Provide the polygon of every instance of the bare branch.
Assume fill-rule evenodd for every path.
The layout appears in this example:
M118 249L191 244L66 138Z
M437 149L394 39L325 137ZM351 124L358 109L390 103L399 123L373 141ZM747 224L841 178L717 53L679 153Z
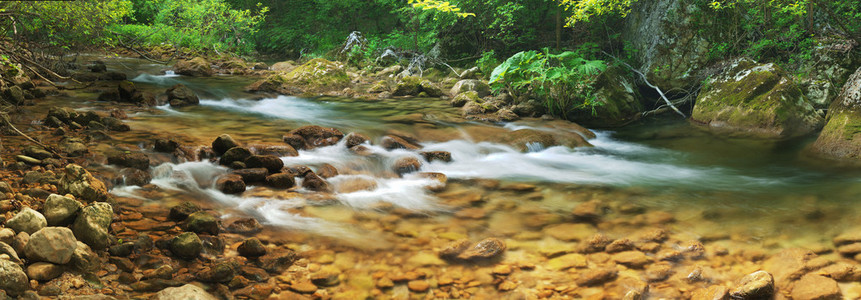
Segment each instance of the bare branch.
M670 108L683 117L686 118L688 117L678 109L666 96L662 90L658 87L649 82L645 74L634 68L630 65L621 60L614 56L606 52L602 51L605 55L609 56L624 65L632 71L640 75L645 84L654 89L658 92L661 97Z

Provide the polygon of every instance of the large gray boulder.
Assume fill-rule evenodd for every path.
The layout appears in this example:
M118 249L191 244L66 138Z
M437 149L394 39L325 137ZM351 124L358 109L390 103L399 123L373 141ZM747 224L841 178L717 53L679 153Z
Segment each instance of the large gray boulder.
M44 216L40 213L28 207L26 207L20 211L13 217L6 222L6 227L10 228L18 232L24 232L31 234L47 226L47 222Z
M80 202L71 198L66 197L55 194L52 194L48 196L43 207L44 216L49 226L64 226L70 224L74 221L82 206Z
M29 241L25 247L25 254L28 259L34 261L41 261L59 264L65 264L70 261L74 252L77 247L77 242L72 231L65 227L46 227L31 235Z
M85 207L84 207L72 226L73 233L79 240L85 243L94 249L99 250L107 248L111 243L111 236L109 232L109 228L113 215L113 211L110 204L103 202L97 202Z
M484 97L490 95L490 86L485 82L481 80L473 79L465 79L459 81L454 85L450 91L450 96L455 96L464 92L473 91L477 93L478 97Z
M696 124L700 124L714 132L734 137L777 139L793 138L810 134L822 127L823 120L789 75L779 67L773 64L761 64L748 59L740 59L735 61L723 72L709 81L697 97L691 120Z

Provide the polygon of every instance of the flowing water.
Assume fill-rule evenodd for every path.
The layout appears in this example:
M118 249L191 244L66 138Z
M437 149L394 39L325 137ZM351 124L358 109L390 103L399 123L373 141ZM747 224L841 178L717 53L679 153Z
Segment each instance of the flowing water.
M417 175L397 176L388 171L395 158L419 154L370 146L371 155L357 155L340 144L301 152L298 157L283 157L286 166L306 165L315 169L325 163L335 166L342 174L329 180L337 192L361 182L373 182L372 189L337 193L322 199L307 191L273 191L254 186L240 196L226 195L213 188L215 178L229 170L214 163L173 161L153 168L153 183L177 199L193 198L208 201L227 212L248 214L286 232L301 232L309 235L371 248L387 247L402 236L421 237L424 231L451 232L475 239L491 236L516 237L530 231L540 232L529 219L549 215L566 216L578 204L595 199L609 206L605 219L618 220L615 225L598 228L613 237L627 236L648 222L635 222L637 211L665 211L672 214L677 222L666 225L693 238L723 240L727 246L754 245L771 250L794 246L812 247L830 243L830 238L859 222L860 170L806 158L803 151L810 139L771 143L724 139L703 132L680 120L653 121L614 131L600 130L589 141L594 147L569 148L534 145L526 152L477 138L485 130L546 129L536 120L493 125L460 121L457 109L438 99L404 99L369 101L333 98L309 99L285 96L262 97L240 92L252 79L228 76L203 79L161 74L161 66L123 60L137 86L158 91L182 82L201 94L200 106L175 109L166 106L130 115L128 122L133 129L195 137L203 146L225 132L243 143L280 143L280 137L290 129L309 124L335 127L344 132L362 132L376 141L388 130L397 130L419 135L425 150L451 151L453 162L425 162L420 171L444 173L450 181L445 191L437 193L427 189L439 183ZM475 193L485 203L480 217L462 217L454 213L465 206L459 201ZM120 186L113 189L115 195L170 202L166 198L152 199L141 188ZM391 216L404 217L388 227ZM403 211L424 216L407 218ZM535 188L517 189L525 183Z

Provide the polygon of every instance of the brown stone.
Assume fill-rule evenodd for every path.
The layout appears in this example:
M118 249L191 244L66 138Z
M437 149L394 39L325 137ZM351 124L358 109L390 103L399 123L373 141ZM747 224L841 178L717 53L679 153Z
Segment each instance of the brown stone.
M334 145L344 136L342 132L334 128L329 128L313 125L305 126L289 131L287 135L294 135L302 137L304 139L305 145L301 149L311 149L319 147ZM290 144L295 147L295 145Z
M401 175L418 171L421 168L422 164L416 157L410 156L406 156L397 159L392 166L392 170L398 174Z
M393 135L385 135L381 141L380 146L388 150L398 149L417 150L422 147L417 143L413 143L407 140L402 137Z
M292 284L290 287L290 289L300 293L307 294L311 294L317 291L318 288L312 282L308 281L300 281L300 282Z
M769 299L774 293L775 289L773 276L767 272L763 271L757 271L742 278L730 294L731 297L737 299Z
M613 260L620 264L633 268L641 268L653 261L653 259L642 252L638 251L625 251L614 254L612 257Z
M355 146L363 144L370 140L368 137L362 134L354 132L351 132L344 137L345 143L346 141L346 146L347 148L351 148Z
M452 160L451 153L447 151L427 151L419 153L424 157L424 159L428 162L432 162L436 160L444 162L451 162Z
M427 292L430 286L429 283L423 280L414 280L408 282L408 287L410 291L422 293Z
M287 189L295 186L295 179L293 174L287 173L276 173L278 174L273 174L265 177L265 181L267 186L275 188L283 189Z
M234 174L228 174L223 176L222 176L216 181L216 185L219 190L226 194L239 194L245 191L246 187L245 182L243 181L241 176Z
M626 238L622 238L614 241L605 247L606 252L611 253L626 251L632 250L634 249L634 245L632 241Z
M837 282L833 279L819 275L813 274L807 274L800 279L793 287L791 295L793 300L831 300L842 299L842 294Z
M616 278L618 271L614 268L598 268L594 269L589 269L578 273L579 276L574 280L578 285L585 286L591 286L600 285Z
M322 164L318 169L316 173L317 174L321 177L326 179L334 177L339 175L339 173L337 169L333 166L329 164Z
M461 253L458 258L466 260L479 259L490 259L498 256L502 254L506 249L505 243L498 239L494 238L487 238L477 243L475 246L474 246Z
M331 192L332 190L331 186L327 181L315 174L315 173L311 172L306 174L302 182L302 187L309 190L313 191L322 192Z

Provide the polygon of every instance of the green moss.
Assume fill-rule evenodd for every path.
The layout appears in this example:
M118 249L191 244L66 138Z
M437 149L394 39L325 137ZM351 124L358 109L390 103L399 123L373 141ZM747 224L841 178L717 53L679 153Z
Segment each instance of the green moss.
M821 124L821 120L810 103L783 70L774 65L759 65L749 60L741 60L737 65L722 76L710 82L708 91L702 92L697 100L692 119L706 124L717 122L722 123L722 130L731 129L742 132L746 131L759 136L786 137L801 135L810 132Z
M393 96L401 96L416 95L421 92L421 85L422 79L418 77L412 76L406 76L401 79L397 84L393 92Z
M349 84L350 78L343 69L340 64L320 58L316 58L296 68L283 76L283 83L288 83L305 87L306 90L332 90L344 88Z

